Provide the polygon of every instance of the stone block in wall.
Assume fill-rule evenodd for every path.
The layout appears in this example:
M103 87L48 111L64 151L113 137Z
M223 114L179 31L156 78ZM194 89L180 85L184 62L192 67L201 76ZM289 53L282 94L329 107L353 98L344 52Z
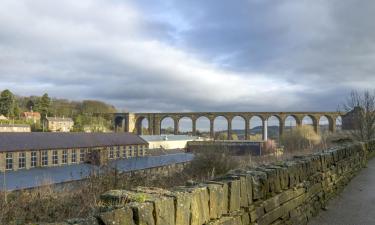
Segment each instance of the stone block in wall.
M229 197L228 190L228 183L224 182L216 181L210 181L206 183L209 184L216 184L221 186L222 187L223 195L223 201L221 201L220 206L221 210L221 214L223 215L228 213L229 206L229 202L228 195Z
M220 218L224 209L222 209L223 204L221 203L224 201L228 201L228 195L224 196L223 186L219 184L212 183L208 183L207 185L209 194L209 209L210 219L215 219Z
M252 170L248 172L251 174L252 182L252 194L253 200L259 200L266 196L265 193L266 193L268 189L267 174L264 172Z
M234 170L229 172L230 175L232 175L240 177L240 206L243 208L247 208L252 204L253 200L252 194L253 196L252 189L252 175L248 172L249 171L237 169L239 170Z
M133 220L133 213L132 209L128 206L125 206L127 207L111 210L106 212L100 213L99 218L101 222L105 225L114 225L112 224L121 225L136 225L134 221Z
M174 225L175 223L175 202L174 198L171 194L171 191L165 190L160 188L144 187L138 187L134 189L131 189L139 194L143 194L147 197L144 201L151 202L154 204L155 221L155 225Z
M286 163L285 161L284 167L287 168L288 176L288 187L291 188L295 187L299 181L298 170L298 168L296 162L291 161L287 161Z
M227 217L223 217L217 220L209 222L208 225L241 225L243 224L241 220L241 217L239 216L229 217L231 216L225 216Z
M268 225L275 221L284 215L288 213L288 212L302 204L305 199L305 197L304 195L300 195L300 196L293 199L285 203L279 207L274 209L258 219L257 218L257 223L260 225Z
M241 194L240 190L241 186L241 181L239 176L230 176L225 178L223 178L227 181L228 185L228 205L229 213L231 212L238 211L240 208L241 198Z
M207 186L197 186L199 187L195 187L189 188L192 195L191 204L191 225L200 225L209 222L210 218L209 209L209 195L208 191Z
M138 203L140 202L133 202L128 204L128 206L132 209L133 213L133 217L136 224L137 225L155 225L154 214L154 204L150 202Z
M190 225L191 215L191 206L192 194L185 189L183 188L175 188L171 194L170 195L174 197L175 201L175 224L186 225Z
M277 178L279 181L280 187L280 191L288 189L288 173L287 169L281 166L273 165L268 166L269 169L273 169L276 170Z
M271 167L259 167L258 170L259 170L266 173L267 175L268 190L266 193L266 197L270 197L276 194L281 192L281 188L280 179L278 175L277 170Z
M171 197L162 196L158 196L151 200L154 204L155 210L155 224L158 225L174 225L175 223L175 216L174 199Z
M288 201L299 196L300 196L305 193L305 189L304 188L300 188L295 190L293 189L291 189L283 192L271 198L266 200L263 202L263 206L266 212L269 212L274 209L278 207Z
M241 216L241 221L243 225L247 225L251 223L249 222L251 222L249 213L242 213Z

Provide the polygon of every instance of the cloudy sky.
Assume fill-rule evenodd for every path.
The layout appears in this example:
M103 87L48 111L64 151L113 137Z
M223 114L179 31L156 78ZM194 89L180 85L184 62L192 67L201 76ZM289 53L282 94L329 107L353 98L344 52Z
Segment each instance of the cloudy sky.
M51 96L75 100L94 99L107 101L122 110L138 111L278 111L335 110L351 89L373 89L375 82L375 0L243 0L234 1L196 0L183 1L163 0L152 1L140 0L135 1L119 0L67 0L62 1L42 0L0 0L0 89L7 88L20 95L40 95L47 91Z

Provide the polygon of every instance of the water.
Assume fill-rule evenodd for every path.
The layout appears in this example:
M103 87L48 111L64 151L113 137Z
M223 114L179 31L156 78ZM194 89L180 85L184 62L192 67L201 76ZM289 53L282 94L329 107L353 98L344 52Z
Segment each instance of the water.
M28 170L10 171L5 173L5 184L4 181L4 173L0 173L0 190L9 190L7 191L26 189L40 186L44 184L55 184L72 181L81 180L89 176L91 172L98 169L98 167L90 164L77 164L75 165L69 165L56 167L36 168ZM149 168L190 161L193 159L193 154L183 153L179 153L175 154L171 154L158 156L149 156L127 159L120 159L109 162L109 167L116 168L120 171L125 172Z

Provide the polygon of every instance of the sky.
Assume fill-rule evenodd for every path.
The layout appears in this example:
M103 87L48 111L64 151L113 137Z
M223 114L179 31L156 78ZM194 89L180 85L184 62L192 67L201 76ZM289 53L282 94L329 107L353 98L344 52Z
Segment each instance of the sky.
M351 90L372 89L375 83L375 1L371 0L242 0L234 1L194 0L184 1L162 0L151 1L143 0L132 1L124 0L66 0L62 1L32 0L0 0L0 90L9 89L20 96L41 95L46 92L53 97L75 100L92 99L105 101L117 107L119 111L146 112L200 111L336 111L339 104L343 103Z

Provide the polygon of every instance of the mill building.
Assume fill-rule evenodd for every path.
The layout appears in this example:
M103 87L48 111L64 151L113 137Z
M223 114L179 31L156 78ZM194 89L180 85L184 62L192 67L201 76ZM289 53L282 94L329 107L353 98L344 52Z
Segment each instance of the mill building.
M1 133L0 138L0 172L25 169L29 169L37 167L49 167L83 163L85 162L103 165L109 160L121 159L135 157L141 157L146 155L148 148L148 143L139 136L129 133L44 133L30 132L32 133Z

